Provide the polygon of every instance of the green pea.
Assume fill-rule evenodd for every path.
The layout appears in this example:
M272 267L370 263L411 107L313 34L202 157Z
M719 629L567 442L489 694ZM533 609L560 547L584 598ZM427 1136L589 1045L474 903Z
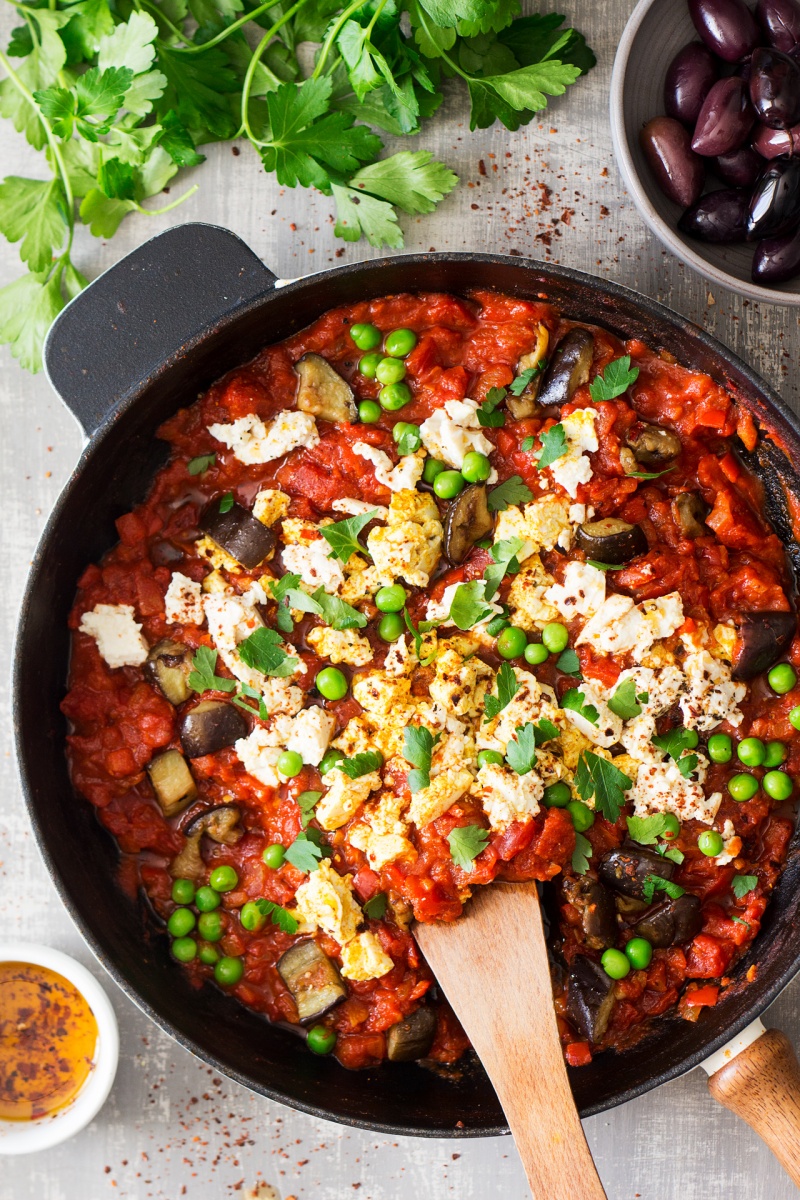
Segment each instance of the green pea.
M244 973L244 965L240 958L226 956L219 959L214 968L214 975L216 982L223 986L233 986L240 981Z
M674 813L669 812L664 814L664 827L662 836L667 840L673 840L679 835L681 827L679 819Z
M193 961L197 954L197 943L192 937L178 937L171 944L171 953L176 960L183 963L187 963Z
M452 499L459 495L463 489L466 482L463 476L459 471L453 470L445 470L438 475L435 480L433 486L435 494L440 498L445 499Z
M342 700L348 693L348 681L342 671L335 667L325 667L318 672L315 678L315 685L317 689L324 698L333 701Z
M787 693L793 689L797 681L797 675L793 667L788 663L779 663L770 669L767 676L770 687L778 694L782 695Z
M569 634L567 628L563 625L556 622L546 624L542 631L542 643L551 654L561 653L568 646Z
M336 1034L328 1029L323 1025L316 1025L309 1029L307 1035L307 1044L309 1049L315 1054L322 1056L329 1054L334 1049L336 1042Z
M384 586L379 589L374 598L375 604L379 611L386 613L398 612L402 610L406 602L408 594L405 588L398 584Z
M176 908L170 916L167 923L168 931L173 938L182 938L193 930L195 926L196 920L194 913L188 908Z
M384 357L380 351L374 351L364 355L359 361L359 372L366 378L375 378L377 366L382 362Z
M422 477L423 481L432 486L438 476L447 469L445 463L430 457L427 457L424 464Z
M379 393L379 401L382 407L388 411L397 411L409 403L412 397L408 385L402 382L397 382L382 387Z
M570 814L576 832L582 833L591 828L595 821L595 813L586 805L580 801L572 800L566 806L567 810Z
M708 751L710 759L717 763L725 763L730 761L733 752L732 741L729 735L725 734L714 734L708 738Z
M539 665L546 661L549 655L547 648L543 643L531 642L526 647L524 653L524 657L527 662L532 665Z
M491 473L491 464L488 456L476 451L469 451L465 456L461 468L461 472L468 483L476 483L486 481Z
M405 378L407 371L405 363L396 358L388 357L384 357L377 366L375 373L375 377L380 384L385 385L393 385L399 383Z
M766 768L773 768L781 765L787 759L788 750L785 744L780 741L774 740L766 743L766 752L763 764Z
M266 917L261 912L256 901L248 901L242 908L240 914L240 920L243 928L249 932L257 932L262 929L266 922Z
M634 969L639 970L645 970L649 965L652 959L653 948L649 941L642 937L634 937L625 945L625 955Z
M232 866L226 865L220 865L212 870L209 879L210 886L214 891L223 893L231 891L238 885L239 879L237 872Z
M796 730L800 731L800 706L796 706L789 712L788 717L789 721Z
M696 748L699 743L699 736L696 730L692 729L686 729L684 732L684 743L687 748L692 749Z
M379 404L373 400L362 400L358 407L359 418L362 423L369 424L376 423L380 418L382 414L382 410Z
M262 861L269 867L274 870L280 869L285 859L285 850L282 845L276 843L266 847L262 853ZM325 759L320 765L320 773L323 774L322 767Z
M213 966L219 961L220 956L217 950L212 945L204 945L200 947L198 957L203 964Z
M741 773L733 776L728 782L728 789L729 793L734 800L738 802L748 801L754 797L759 787L759 780L754 776L749 774Z
M793 783L791 778L786 772L778 770L770 770L763 776L762 787L770 798L780 801L787 800L793 793Z
M601 963L604 970L609 977L616 980L621 979L627 976L631 968L631 964L626 954L619 950L614 948L609 948L603 954L601 958Z
M384 345L386 354L396 358L402 358L408 355L414 348L417 342L417 336L413 331L407 328L398 328L387 334Z
M303 767L303 763L302 756L297 752L288 750L281 753L277 761L277 771L286 778L294 778L300 773Z
M418 425L408 422L397 422L392 429L392 435L401 453L406 454L414 453L420 448L422 441L420 429Z
M329 749L323 757L318 768L320 775L325 775L345 759L345 755L340 751Z
M223 916L219 911L201 913L198 922L198 932L201 938L208 942L216 942L221 939L223 932Z
M748 766L755 767L763 765L766 757L766 746L760 739L753 737L749 737L742 740L737 747L737 755L741 762Z
M710 857L714 857L722 853L724 846L723 839L719 832L712 830L705 830L699 836L697 842L698 849L706 856Z
M485 749L479 752L477 756L477 763L479 768L489 765L502 765L503 761L503 756L498 752L493 750Z
M350 337L358 349L366 351L371 350L380 344L381 338L381 333L373 324L367 323L357 323L350 327Z
M221 900L218 892L209 886L202 886L197 890L195 898L195 905L200 912L209 912L214 910L219 907Z
M487 631L491 636L496 637L505 629L509 627L510 623L505 616L498 614L489 621L486 627Z
M180 878L174 881L171 893L171 898L175 903L183 905L191 904L195 897L195 885L190 879Z
M571 803L572 797L571 791L567 783L563 781L559 781L544 788L543 799L546 807L550 807L565 808Z
M527 636L523 630L510 624L498 636L496 644L497 653L504 659L513 659L521 656L524 652L527 642Z
M403 618L399 612L389 612L384 614L379 623L378 628L379 637L386 642L393 642L399 639L403 634L405 630L405 624Z

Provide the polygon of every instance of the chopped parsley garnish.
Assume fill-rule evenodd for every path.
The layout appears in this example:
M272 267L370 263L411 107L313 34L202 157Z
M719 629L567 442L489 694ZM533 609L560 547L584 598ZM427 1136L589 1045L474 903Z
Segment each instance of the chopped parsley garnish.
M674 727L662 735L654 735L651 739L652 743L675 761L682 776L686 778L696 769L699 760L697 754L685 754L684 751L691 749L697 744L697 736L695 731L686 729L682 727Z
M366 751L350 758L346 758L336 763L336 767L353 780L375 771L380 770L383 765L383 755L378 751Z
M626 474L630 477L645 480L650 480L658 478L676 469L674 465L661 471L655 472L630 472Z
M524 370L513 380L508 389L514 396L520 396L536 375L545 372L547 365L547 359L543 357L535 366L529 367Z
M416 654L421 666L427 666L435 660L437 654L435 647L430 656L423 658L422 651L423 635L443 623L439 620L420 621L418 626L414 626L408 608L404 605L403 614L406 625L414 639Z
M548 719L543 719L538 723L534 724L534 729L536 745L538 746L550 740L557 738L560 734L558 727Z
M653 874L648 874L643 883L643 899L648 903L653 902L655 891L663 891L672 899L676 899L684 894L685 889L672 881Z
M644 692L637 694L636 689L636 681L632 678L628 678L618 686L608 701L608 707L617 715L624 720L632 719L640 715L642 711L642 701L647 703L648 695Z
M537 462L538 469L542 470L568 453L569 447L563 425L559 422L541 436L542 451Z
M583 751L580 756L575 775L575 785L582 801L594 797L596 809L610 822L615 823L619 817L620 810L624 802L624 792L632 786L632 780L609 761L589 751Z
M319 608L319 614L323 620L335 630L342 631L357 628L363 628L367 623L366 616L337 596L328 594L322 586L313 592L311 598Z
M307 827L314 814L315 807L322 795L322 791L311 790L300 793L297 797L297 804L301 811L301 825L304 830Z
M404 731L404 743L403 756L415 768L408 772L407 780L409 789L413 794L430 786L430 769L433 750L442 737L440 733L433 735L430 730L423 726L407 725Z
M234 691L237 686L236 680L219 677L214 673L218 657L218 652L205 646L199 646L192 659L192 670L187 681L190 688L199 693L212 690L226 692Z
M589 860L592 856L592 848L591 843L587 837L583 834L576 832L575 839L576 837L575 848L571 861L572 870L579 875L585 874L589 867Z
M585 694L575 687L566 691L561 700L561 708L572 711L584 718L592 725L597 725L599 721L599 713L595 706L588 702Z
M512 667L507 663L503 663L498 670L496 678L497 696L487 693L484 703L485 714L484 723L488 722L507 707L520 687Z
M236 705L252 715L256 715L263 721L268 720L269 714L262 694L255 689L244 683L241 682L238 694L232 698L232 702ZM257 711L248 703L248 699L257 701Z
M284 632L291 632L293 628L292 609L319 615L320 608L305 591L299 588L300 574L287 573L278 580L271 581L269 585L271 593L277 604L277 624L279 629Z
M219 510L220 514L224 514L230 511L234 504L234 497L232 492L228 492L221 497L219 504Z
M534 436L527 436L521 443L520 447L523 452L528 452L532 450L534 446L536 440Z
M448 836L451 858L465 872L471 871L475 859L485 848L489 839L489 832L481 826L471 825L453 828Z
M740 899L754 890L758 882L758 877L754 875L734 875L732 882L732 888L735 896Z
M635 382L639 375L639 369L630 367L630 356L626 355L609 363L605 368L601 375L596 376L589 387L591 397L594 402L611 400L623 394Z
M352 554L361 554L369 557L368 553L358 540L358 536L362 529L373 519L377 516L377 508L367 513L351 517L329 525L320 527L319 532L331 547L331 552L327 557L339 559L343 563L347 563Z
M587 564L595 568L604 572L609 571L616 571L623 570L627 564L611 564L598 561L600 560L588 559Z
M366 916L371 919L380 919L384 917L387 909L387 897L385 893L379 893L363 905L363 911Z
M652 815L644 817L631 816L627 817L627 826L629 835L631 839L642 845L650 845L655 844L658 838L663 836L671 822L668 813L657 813Z
M190 476L196 476L205 472L216 462L216 454L212 453L207 455L200 455L193 458L187 463L187 470Z
M519 475L514 475L488 493L487 501L490 511L495 512L505 511L511 505L519 506L530 502L533 498L533 493Z
M297 658L288 654L283 648L280 635L276 630L264 627L256 630L248 637L239 643L237 648L242 661L248 666L268 676L285 678L293 674L300 662Z
M456 588L451 605L449 616L450 621L463 631L467 631L484 619L493 615L493 610L487 603L485 597L486 581L481 579L476 579L460 585Z
M323 848L313 836L316 831L308 831L300 833L286 850L285 859L303 873L310 873L318 869L319 863L323 856Z
M421 436L416 426L406 430L402 433L397 441L397 446L398 454L402 457L415 453L420 447L422 443Z
M505 424L505 413L498 411L499 405L505 400L507 393L506 388L490 387L482 404L478 409L476 414L481 427L499 428Z
M529 722L524 727L519 727L515 730L516 738L509 741L506 748L506 760L510 767L519 775L525 775L531 771L536 761L536 738L534 726Z
M513 537L496 543L489 549L493 561L484 572L485 585L484 598L488 601L495 595L505 575L518 573L520 569L520 563L517 556L526 544L523 540L517 537Z
M684 861L685 855L676 847L663 844L656 845L656 852L662 856L674 862L679 865Z
M560 655L556 663L557 669L563 673L580 678L581 674L579 658L577 652L572 648L566 648Z
M267 918L281 929L285 934L293 934L297 932L298 923L295 917L283 907L265 898L260 898L254 903L263 917Z

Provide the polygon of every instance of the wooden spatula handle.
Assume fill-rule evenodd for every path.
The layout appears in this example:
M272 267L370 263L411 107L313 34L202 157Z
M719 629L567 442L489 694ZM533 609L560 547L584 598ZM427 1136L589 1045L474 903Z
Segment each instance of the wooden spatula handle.
M463 1024L498 1096L520 1155L535 1200L605 1200L605 1194L593 1162L572 1097L558 1034L538 896L534 885L495 884L478 890L460 921L444 927L416 926L415 934L451 1005Z
M768 1029L754 1042L739 1053L728 1063L709 1077L708 1086L713 1097L749 1124L769 1147L795 1183L800 1187L800 1066L791 1043L783 1033L775 1029Z

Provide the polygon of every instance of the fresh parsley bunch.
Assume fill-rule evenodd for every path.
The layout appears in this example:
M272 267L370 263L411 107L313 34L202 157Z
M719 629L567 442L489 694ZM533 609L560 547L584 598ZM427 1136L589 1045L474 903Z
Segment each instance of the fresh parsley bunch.
M7 177L0 186L0 233L19 246L28 273L0 290L0 338L29 371L39 370L43 337L58 312L87 282L70 260L75 223L79 219L95 236L109 239L129 212L151 215L171 210L195 190L196 184L159 208L145 207L180 170L204 162L198 145L245 136L282 187L313 187L334 198L337 236L397 248L404 244L396 212L429 213L455 185L458 177L424 150L405 150L381 159L383 144L375 128L392 135L414 135L441 104L444 79L462 80L470 95L472 129L500 121L511 131L526 123L595 63L582 37L555 15L519 17L520 0L294 0L28 0L11 0L21 20L0 60L0 111L44 158L42 179ZM317 45L310 74L302 69L297 50L303 42Z

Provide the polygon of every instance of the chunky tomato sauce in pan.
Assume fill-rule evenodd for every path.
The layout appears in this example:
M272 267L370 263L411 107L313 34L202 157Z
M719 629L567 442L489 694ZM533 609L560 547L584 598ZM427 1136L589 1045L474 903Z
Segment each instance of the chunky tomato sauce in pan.
M200 986L218 986L258 1013L306 1031L308 1048L356 1069L389 1059L453 1063L468 1044L413 942L411 921L457 920L472 888L495 879L544 881L550 910L555 1001L567 1060L579 1066L606 1046L624 1047L670 1009L692 1021L723 995L732 965L755 937L792 834L792 778L800 768L800 707L792 584L783 547L766 520L759 484L736 455L756 442L754 423L718 383L641 344L562 320L550 305L478 291L464 299L442 294L398 295L330 311L312 326L230 373L160 428L172 451L143 504L117 521L119 543L81 577L71 619L73 650L66 712L72 779L119 844L123 885L144 890L181 968Z

